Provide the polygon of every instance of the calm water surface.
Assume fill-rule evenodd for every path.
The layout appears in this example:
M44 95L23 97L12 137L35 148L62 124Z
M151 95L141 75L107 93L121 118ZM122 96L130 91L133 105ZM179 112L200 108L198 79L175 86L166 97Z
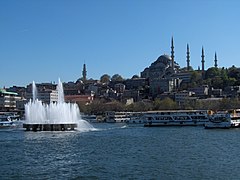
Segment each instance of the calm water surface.
M21 129L0 130L0 150L1 154L0 165L0 179L106 179L209 179L240 179L240 129L218 130L206 130L202 127L170 127L146 128L139 126L132 127L124 124L93 124L97 130L86 132L26 132Z

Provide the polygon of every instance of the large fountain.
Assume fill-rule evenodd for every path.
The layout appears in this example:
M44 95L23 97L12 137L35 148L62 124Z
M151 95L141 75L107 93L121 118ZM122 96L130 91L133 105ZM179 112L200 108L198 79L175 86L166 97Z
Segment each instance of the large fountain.
M82 128L81 129L83 130L92 128L90 124L86 121L85 120L81 120L80 112L77 104L70 103L66 103L64 100L64 96L62 82L61 84L60 78L57 86L58 96L58 102L54 103L52 102L49 104L45 104L40 100L38 100L37 94L37 90L36 86L34 82L32 84L32 91L33 97L25 106L25 114L26 120L22 127L28 131L62 131L78 129Z

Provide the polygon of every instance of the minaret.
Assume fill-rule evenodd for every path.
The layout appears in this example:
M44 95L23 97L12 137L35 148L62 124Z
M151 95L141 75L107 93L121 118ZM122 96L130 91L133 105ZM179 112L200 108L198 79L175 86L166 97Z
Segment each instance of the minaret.
M186 55L187 61L187 71L191 70L190 69L190 56L189 45L187 43L187 57Z
M171 53L172 65L172 69L174 72L174 45L173 38L172 36L171 43Z
M204 72L204 62L205 64L204 56L205 58L204 53L204 48L202 46L202 53L201 58L202 56L201 64L202 62L202 72Z
M200 73L200 66L198 66L198 70Z
M215 51L215 55L214 66L216 69L218 67L217 60L217 55Z
M85 62L83 65L83 69L82 74L84 83L87 79L86 75L87 76L86 66Z

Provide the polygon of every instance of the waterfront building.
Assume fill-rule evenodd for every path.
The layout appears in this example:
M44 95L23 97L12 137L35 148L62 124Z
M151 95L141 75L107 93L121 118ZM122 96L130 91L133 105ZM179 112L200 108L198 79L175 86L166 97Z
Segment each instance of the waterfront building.
M16 110L16 102L22 98L16 94L18 93L6 91L5 89L0 89L0 111L9 111Z

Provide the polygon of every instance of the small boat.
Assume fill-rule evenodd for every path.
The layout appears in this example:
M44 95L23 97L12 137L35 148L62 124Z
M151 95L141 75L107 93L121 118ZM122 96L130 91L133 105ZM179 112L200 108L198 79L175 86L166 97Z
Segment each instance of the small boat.
M228 113L230 113L231 121L231 127L235 128L239 128L240 126L240 109L231 109L233 110L229 110Z
M6 128L15 127L16 125L11 119L10 117L3 115L1 115L0 118L0 128Z
M215 128L223 129L227 129L231 127L231 117L229 113L217 113L215 114L214 114L210 116L209 117L209 121L205 123L205 128L208 129L217 129Z

